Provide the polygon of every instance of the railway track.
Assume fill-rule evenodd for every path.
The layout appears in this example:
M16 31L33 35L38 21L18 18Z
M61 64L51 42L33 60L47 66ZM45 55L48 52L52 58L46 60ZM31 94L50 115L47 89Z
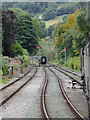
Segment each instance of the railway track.
M50 66L59 68L60 69L67 72L77 76L81 77L81 74L75 71L69 69L63 68L59 66L49 63Z
M62 73L67 76L74 81L76 81L76 83L77 83L81 86L83 86L82 82L76 79L77 76L79 80L81 76L82 75L74 71L68 70L70 69L66 69L53 65L54 64L50 64L49 63L50 67L54 67L54 68ZM72 78L72 76L73 76L73 77Z
M0 98L1 96L0 101L0 107L4 104L11 98L22 88L34 77L37 71L37 67L34 68L29 70L25 75L11 83L0 89Z
M10 86L24 77L31 71L32 67L28 70L29 71L24 74L24 75L10 83L1 88L0 87L0 91L1 91Z
M54 71L49 68L51 67L48 68L50 72L51 71L53 74L53 76L55 76L58 82L58 84L59 88L62 93L64 97L63 100L64 98L67 102L67 103L72 111L76 117L77 118L81 120L84 120L84 117L80 114L76 108L70 100L64 89L61 78L59 77L58 76ZM46 106L49 106L46 101L48 99L46 97L47 93L47 89L49 85L48 86L48 82L50 85L49 81L50 77L49 79L49 74L46 73L48 73L45 69L44 67L45 75L45 80L44 85L42 91L42 95L41 99L42 107L44 115L45 118L50 119L53 117L50 115L50 110L49 112L50 108L48 111L48 107ZM59 117L62 118L62 116L60 117L61 116L57 116L58 119Z
M42 89L41 98L41 102L42 108L44 115L44 117L48 119L49 120L50 119L46 106L45 99L45 95L48 82L47 74L45 68L44 69L45 75L45 79L44 84Z

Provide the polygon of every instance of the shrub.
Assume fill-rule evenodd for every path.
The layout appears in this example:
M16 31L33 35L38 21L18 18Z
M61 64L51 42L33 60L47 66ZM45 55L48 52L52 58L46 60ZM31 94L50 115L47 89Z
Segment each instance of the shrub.
M3 62L2 66L2 70L3 76L7 75L8 73L9 64L7 62Z
M26 55L22 55L24 56L20 56L21 60L22 67L27 67L29 64L29 57Z
M23 49L21 45L17 44L16 45L12 45L12 48L16 55L23 55Z
M73 58L69 58L67 61L67 62L66 66L71 69L75 70L79 70L80 72L81 68L81 58L79 57L75 57Z

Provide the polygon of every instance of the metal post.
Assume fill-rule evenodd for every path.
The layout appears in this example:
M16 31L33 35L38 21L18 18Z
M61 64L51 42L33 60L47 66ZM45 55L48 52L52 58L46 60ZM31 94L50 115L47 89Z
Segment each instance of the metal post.
M88 91L88 95L89 97L88 102L88 106L89 116L89 120L90 120L90 31L89 33L89 39L88 52L88 76L89 74L88 79L89 82L88 83L88 89L89 87Z
M89 41L88 52L88 61L89 65L88 63L88 69L89 81L89 96L88 105L88 109L89 113L87 114L89 114L88 119L90 120L90 30L89 32L89 36L88 43ZM89 15L90 11L90 0L88 3L88 26L90 23L90 13Z
M84 64L84 50L85 49L81 48L81 74L83 72Z
M67 57L66 53L66 49L65 50L65 66L66 64L66 57ZM65 47L66 48L66 45Z

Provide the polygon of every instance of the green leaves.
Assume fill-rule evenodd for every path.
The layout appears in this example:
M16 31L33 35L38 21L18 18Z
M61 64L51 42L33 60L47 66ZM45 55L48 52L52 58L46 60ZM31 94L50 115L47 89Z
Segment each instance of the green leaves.
M47 21L46 20L54 19L56 16L56 10L50 7L50 9L49 7L43 15L43 20Z
M41 25L37 18L33 18L32 21L34 29L34 30L36 33L37 37L38 37L42 38L43 36L43 31L42 33L43 30ZM43 26L45 25L43 24L42 22Z
M40 29L41 31L40 26L41 26L39 22L38 21L38 20L35 21L35 23L32 19L29 13L26 12L19 8L10 8L8 9L12 9L15 13L17 17L16 25L22 28L22 34L20 35L19 31L16 36L17 41L18 41L25 50L26 48L30 55L31 54L32 54L36 52L36 50L35 49L38 43L38 36L42 34L41 33ZM19 48L20 51L20 46L18 46ZM33 21L34 22L34 26L33 23ZM20 54L22 54L21 52Z
M23 49L21 45L17 44L18 45L12 45L12 48L16 55L23 55Z
M77 23L81 31L85 31L86 30L87 32L88 28L88 18L85 11L81 11L77 16L76 21L77 19Z
M21 9L21 8L14 7L12 8L8 8L8 9L13 11L17 17L18 18L22 16L25 16L29 14Z
M16 29L17 29L14 22L16 18L16 17L13 11L9 10L5 11L2 11L2 17L3 15L2 19L2 23L3 33L3 38L2 42L3 48L4 52L3 50L3 55L8 56L12 56L10 57L14 56L11 49L11 46L16 43L16 37L15 39Z

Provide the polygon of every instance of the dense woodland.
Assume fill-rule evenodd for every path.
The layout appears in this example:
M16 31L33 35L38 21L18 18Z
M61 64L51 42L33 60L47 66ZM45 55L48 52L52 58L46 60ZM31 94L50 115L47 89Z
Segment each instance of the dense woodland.
M65 49L63 48L66 48L67 60L66 66L73 69L77 69L80 70L80 51L82 47L84 47L88 40L88 32L89 28L88 21L87 3L52 3L44 2L30 3L16 2L12 3L7 2L9 3L3 3L2 19L3 37L2 43L3 47L3 55L13 57L17 56L30 55L46 55L49 61L53 61L59 64L65 64ZM55 19L59 16L63 17L62 18L62 22L57 22L53 24L48 27L46 26L45 22L51 20ZM41 49L37 49L37 46L41 46Z

